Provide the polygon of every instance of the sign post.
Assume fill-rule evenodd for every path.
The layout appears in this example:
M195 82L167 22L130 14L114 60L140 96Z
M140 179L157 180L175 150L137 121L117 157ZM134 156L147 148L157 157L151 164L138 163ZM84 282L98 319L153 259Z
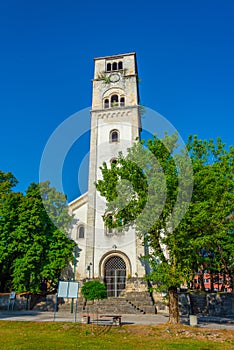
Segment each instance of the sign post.
M79 282L71 281L59 281L58 289L58 293L56 295L56 300L54 312L54 322L55 320L57 308L58 298L65 298L72 299L76 299L76 306L74 316L74 322L76 322L77 309L78 305L78 296Z

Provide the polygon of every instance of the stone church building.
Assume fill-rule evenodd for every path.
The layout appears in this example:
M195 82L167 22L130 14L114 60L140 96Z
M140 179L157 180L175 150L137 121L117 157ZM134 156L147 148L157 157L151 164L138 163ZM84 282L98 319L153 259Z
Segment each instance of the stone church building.
M109 165L117 158L120 151L126 154L126 150L134 144L136 138L140 136L141 128L141 120L139 108L138 73L135 52L111 56L94 58L94 77L92 81L92 93L91 124L88 192L73 201L69 205L70 212L74 215L77 222L71 233L71 238L77 242L80 252L76 269L76 279L81 280L89 278L98 278L106 284L108 296L117 296L125 289L127 280L131 277L144 277L145 269L140 257L144 254L144 248L136 236L134 228L121 232L105 227L102 216L107 215L106 210L105 198L101 197L95 186L95 182L102 178L100 168L105 161Z

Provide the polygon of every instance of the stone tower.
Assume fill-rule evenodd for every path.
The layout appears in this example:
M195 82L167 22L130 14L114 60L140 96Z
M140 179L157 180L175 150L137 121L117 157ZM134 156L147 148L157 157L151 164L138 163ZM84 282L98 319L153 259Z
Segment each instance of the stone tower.
M104 198L100 196L95 187L95 182L101 178L100 166L105 162L110 165L117 158L120 151L124 154L140 135L141 121L139 110L138 76L135 52L126 54L94 58L94 73L92 99L90 148L88 192L68 205L78 221L78 225L73 229L72 238L76 240L81 251L77 268L77 279L92 278L101 278L106 284L109 296L118 296L121 290L125 288L126 278L130 276L137 276L141 277L146 273L139 257L144 253L143 247L136 237L134 229L120 232L105 227L102 216L109 214L105 212L106 205Z

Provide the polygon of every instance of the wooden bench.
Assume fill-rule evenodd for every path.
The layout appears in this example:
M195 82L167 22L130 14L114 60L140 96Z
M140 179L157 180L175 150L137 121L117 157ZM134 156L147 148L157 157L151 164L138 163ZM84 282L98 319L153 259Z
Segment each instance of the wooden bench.
M117 325L120 326L121 324L121 317L123 316L119 315L101 315L98 317L103 318L110 318L112 319L112 323L113 325Z
M88 314L81 314L82 319L81 322L83 323L90 324L90 315Z
M107 314L109 315L98 315L97 318L95 314L95 319L102 318L102 319L105 318L112 319L112 323L113 325L117 325L120 326L121 324L121 317L123 316L119 315L111 315ZM81 316L83 320L82 320L83 322L81 323L85 323L89 324L90 323L91 315L86 313L87 314L83 314L79 315Z

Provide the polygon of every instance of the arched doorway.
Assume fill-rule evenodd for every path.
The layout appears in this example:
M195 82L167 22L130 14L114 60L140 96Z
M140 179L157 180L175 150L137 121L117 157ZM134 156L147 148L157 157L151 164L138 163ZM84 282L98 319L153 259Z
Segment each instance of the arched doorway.
M104 268L104 282L106 286L107 290L108 297L115 297L119 296L120 292L125 288L126 278L126 265L124 260L119 256L111 256L110 258L105 261Z

